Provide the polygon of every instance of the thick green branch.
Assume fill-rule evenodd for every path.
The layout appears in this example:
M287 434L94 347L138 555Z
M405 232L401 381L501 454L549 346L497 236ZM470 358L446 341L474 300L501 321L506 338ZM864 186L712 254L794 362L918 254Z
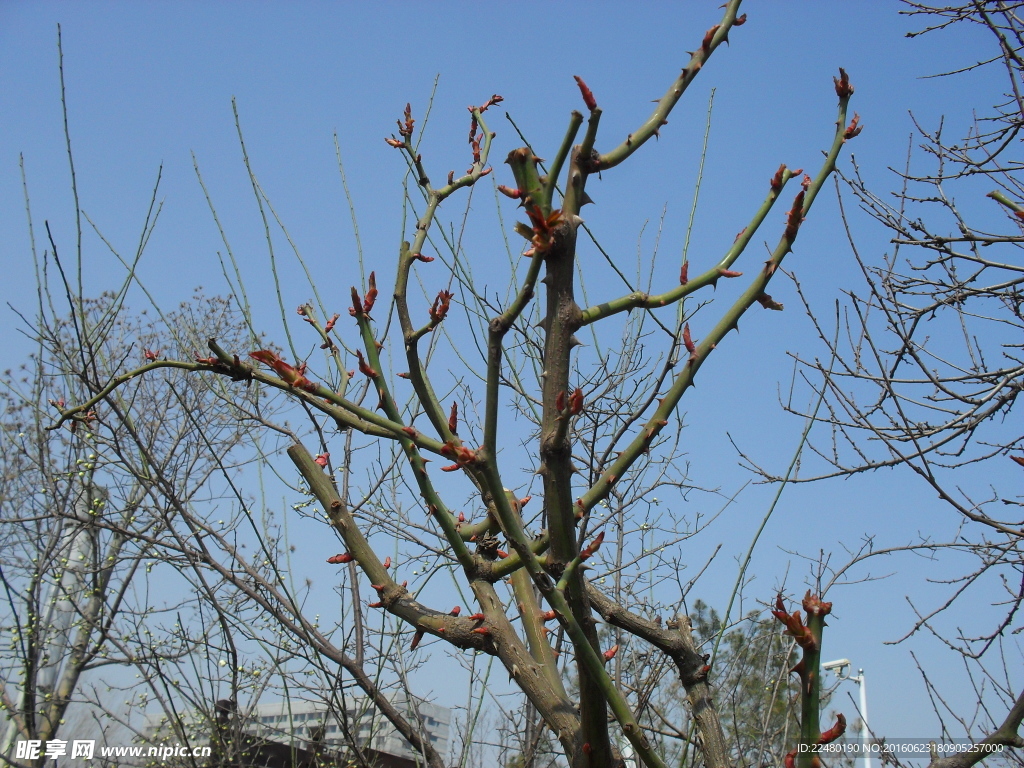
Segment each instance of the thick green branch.
M398 438L406 455L428 512L434 514L455 555L468 574L472 577L475 567L474 559L459 532L454 518L436 491L427 471L426 462L417 449L415 441L421 434L412 427L402 427L402 433ZM357 313L357 319L369 363L368 374L376 387L380 398L380 405L394 422L401 424L402 420L398 407L391 394L380 370L381 364L378 346L373 336L369 316Z
M73 419L81 413L84 418L98 404L119 387L133 379L149 371L162 368L171 368L193 372L206 371L212 371L219 372L220 363L191 362L168 360L157 360L148 363L119 376L115 377L95 395L84 403L62 411L57 421L46 429L55 430L68 421Z
M492 456L497 456L497 440L500 380L501 368L504 355L503 340L508 331L532 299L543 259L540 253L536 253L532 258L523 284L513 301L503 313L492 319L489 323L484 431L484 445Z
M590 676L600 687L624 733L644 763L653 768L665 768L665 764L653 749L649 741L637 722L625 698L615 685L604 666L604 660L588 639L584 630L573 614L563 590L557 588L533 552L520 520L506 493L495 493L495 504L499 519L510 544L516 551L524 563L526 569L568 632L578 659L586 668ZM489 488L500 487L500 477L493 461L487 455L479 456L480 462L478 468Z
M458 647L486 650L486 643L481 635L473 631L478 625L468 618L461 618L427 608L413 599L406 588L395 582L382 562L374 552L329 478L302 444L295 444L288 448L287 453L345 543L347 549L377 592L379 600L387 611L418 628L442 638Z
M491 172L486 166L494 134L490 131L480 109L473 109L472 114L479 125L482 132L483 140L481 147L480 160L474 162L469 171L458 179L454 179L445 186L433 192L440 202L459 189L474 185L479 178Z
M570 153L574 140L583 121L583 115L574 109L570 116L570 123L562 142L548 170L547 178L544 183L544 196L550 206L558 181L558 177L564 164Z
M697 372L711 353L730 331L738 328L738 321L752 305L765 297L765 289L785 257L791 250L802 222L821 187L834 170L836 161L845 140L845 127L849 94L840 97L837 127L833 143L817 176L797 197L789 216L786 228L771 256L747 289L721 318L699 345L695 345L681 372L677 375L652 417L645 423L643 429L577 503L585 513L608 495L612 486L649 447L653 440L667 423L686 390L692 385Z
M741 255L763 221L776 202L783 187L793 177L793 172L788 169L782 168L777 185L773 182L768 195L749 224L737 236L733 244L722 258L715 266L696 277L687 280L675 288L660 294L652 295L638 291L584 310L582 316L582 325L588 325L615 314L635 308L657 308L672 304L708 285L717 283Z
M541 666L551 688L563 697L567 695L564 688L554 652L546 637L546 630L539 603L534 592L534 586L529 573L524 568L512 572L511 581L524 631L528 641L531 654ZM519 503L510 492L506 495L514 512L519 512L521 521L521 508Z
M418 351L418 340L439 324L440 319L432 316L430 323L418 330L414 328L408 305L408 287L410 272L414 261L426 259L422 254L429 229L433 222L440 203L458 189L470 186L489 171L486 167L493 137L484 120L480 109L473 109L472 114L482 132L483 139L479 160L475 160L468 173L437 190L426 184L427 208L416 224L416 232L411 245L403 243L400 253L394 293L395 304L403 337L407 361L409 369L408 374L420 404L434 428L444 441L451 442L457 439L448 428L443 409L430 383ZM418 156L414 155L417 165L420 161Z
M649 118L616 148L595 158L589 171L605 170L621 163L652 137L658 134L659 129L667 123L667 118L687 88L719 45L727 40L732 27L743 23L736 15L742 0L729 0L722 21L708 31L701 45L691 56L691 60L659 101Z

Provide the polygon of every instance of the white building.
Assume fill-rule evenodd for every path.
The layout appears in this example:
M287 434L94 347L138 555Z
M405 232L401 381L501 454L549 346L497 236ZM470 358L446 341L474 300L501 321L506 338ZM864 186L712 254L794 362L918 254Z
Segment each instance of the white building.
M258 739L308 749L313 731L319 727L324 729L322 747L331 752L341 752L354 741L361 747L399 758L401 764L421 762L408 744L387 720L363 697L346 696L343 702L288 700L260 704L248 712L240 711L235 714L242 731ZM447 757L451 710L428 702L398 694L391 698L393 705L413 724L421 729L439 754ZM164 716L147 716L142 735L144 741L151 743L180 740L185 736L171 727ZM183 716L189 744L206 744L209 740L212 721L197 710Z
M411 760L416 758L412 749L393 727L366 699L348 696L344 701L345 716L341 716L340 705L331 706L325 701L283 701L258 705L246 718L246 730L264 739L305 746L314 728L324 726L324 745L330 750L337 750L350 743L350 737L354 737L359 746ZM448 708L400 695L392 699L392 703L414 725L418 724L436 750L442 755L447 755L451 712Z

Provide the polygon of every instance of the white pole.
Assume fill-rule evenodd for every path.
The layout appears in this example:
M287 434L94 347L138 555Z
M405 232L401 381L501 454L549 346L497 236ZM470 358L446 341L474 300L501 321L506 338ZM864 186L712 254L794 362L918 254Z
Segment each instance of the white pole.
M623 738L620 742L620 751L626 768L636 768L637 764L634 751L630 742Z
M864 761L864 768L872 768L872 758L870 750L870 735L868 724L866 686L865 675L863 669L858 669L858 676L856 679L859 686L859 692L861 723L862 745Z

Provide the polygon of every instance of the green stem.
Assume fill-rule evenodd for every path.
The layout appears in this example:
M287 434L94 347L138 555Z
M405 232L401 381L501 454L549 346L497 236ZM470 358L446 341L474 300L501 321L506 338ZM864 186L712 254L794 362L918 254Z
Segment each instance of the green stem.
M577 503L585 513L608 495L615 480L623 475L646 449L668 421L686 390L692 385L697 372L711 353L730 331L738 328L739 319L764 293L765 288L792 247L799 230L787 228L764 267L746 290L711 330L703 341L697 345L652 417L645 423L643 431L639 434ZM840 98L836 132L833 143L818 174L803 194L803 204L799 213L801 222L827 178L834 170L838 155L843 145L849 96Z
M573 142L583 121L583 116L579 111L573 110L570 116L570 123L562 142L548 171L545 186L544 196L550 206L556 189L560 172L571 150Z
M736 21L736 15L742 0L729 0L726 6L726 11L720 23L705 41L691 56L690 61L659 101L649 118L617 147L609 152L598 156L596 170L604 170L620 164L657 133L667 121L667 117L700 70L720 44L726 41L730 32Z
M751 221L737 237L733 244L719 262L709 270L664 293L652 295L638 291L584 310L582 324L589 325L612 315L640 307L645 308L655 308L669 305L706 286L716 284L722 277L722 270L728 270L741 255L776 202L783 187L793 176L792 171L785 169L778 188L773 187Z

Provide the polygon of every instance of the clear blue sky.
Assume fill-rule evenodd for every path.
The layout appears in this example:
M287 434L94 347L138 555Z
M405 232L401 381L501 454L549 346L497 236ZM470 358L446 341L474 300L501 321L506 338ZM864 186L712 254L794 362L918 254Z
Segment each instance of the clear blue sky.
M216 252L222 248L192 168L194 152L258 303L272 300L261 227L241 160L231 108L235 96L255 169L325 292L336 290L340 310L348 286L358 281L354 241L331 138L337 132L370 269L390 271L400 233L402 162L383 142L408 100L421 117L436 76L440 77L424 149L425 161L436 179L468 165L466 106L499 92L506 100L492 115L498 182L513 184L501 158L520 143L503 115L507 109L543 157L552 155L572 109L582 108L572 75L586 79L604 110L601 147L621 139L648 111L717 17L717 3L127 3L8 2L0 3L0 252L3 301L31 314L34 289L17 158L23 152L37 230L48 219L60 246L71 255L73 223L58 87L56 24L62 23L69 115L83 209L112 242L129 254L135 246L158 167L163 163L163 213L139 273L164 306L187 299L198 284L215 294L222 286ZM880 191L896 186L886 167L902 165L911 128L908 109L929 126L945 111L958 132L973 106L988 106L995 86L984 78L920 79L975 61L978 38L970 29L908 41L903 34L913 27L892 2L775 1L745 7L750 20L717 52L666 127L660 140L589 189L597 204L584 211L609 250L631 265L642 226L669 206L661 247L677 265L692 194L709 92L717 89L706 171L690 258L696 265L710 264L749 218L779 163L815 169L830 138L836 108L831 76L843 65L857 88L853 106L867 127L851 146L867 179ZM724 433L777 469L788 461L801 425L779 414L775 392L789 377L788 349L819 355L790 285L779 282L772 292L790 311L748 319L703 372L688 400L694 480L735 490L746 478ZM901 544L922 530L947 536L957 521L908 475L889 474L790 490L758 549L748 598L769 599L785 575L796 589L808 568L782 550L837 551L868 533L884 544ZM849 657L868 671L873 727L892 736L932 736L925 692L908 653L913 648L941 681L953 682L949 656L927 639L889 647L913 622L902 595L913 594L929 606L938 593L923 582L943 572L941 566L907 560L873 565L872 573L899 572L891 580L837 590L825 654ZM830 190L815 207L788 262L823 309L856 277ZM727 553L702 595L712 603L732 585L734 563L766 506L767 491L754 489L700 545L723 540ZM120 281L121 268L94 235L86 236L87 293L96 293ZM15 365L29 348L13 334L20 321L4 308L2 364ZM885 251L886 235L862 222L860 243L865 254ZM591 295L614 297L623 289L595 267ZM298 277L286 277L286 304L296 305L310 293ZM493 218L489 192L473 208ZM472 233L480 253L488 233L482 226ZM493 240L497 264L505 262L500 240ZM740 270L757 261L754 247ZM265 327L275 337L272 311Z

